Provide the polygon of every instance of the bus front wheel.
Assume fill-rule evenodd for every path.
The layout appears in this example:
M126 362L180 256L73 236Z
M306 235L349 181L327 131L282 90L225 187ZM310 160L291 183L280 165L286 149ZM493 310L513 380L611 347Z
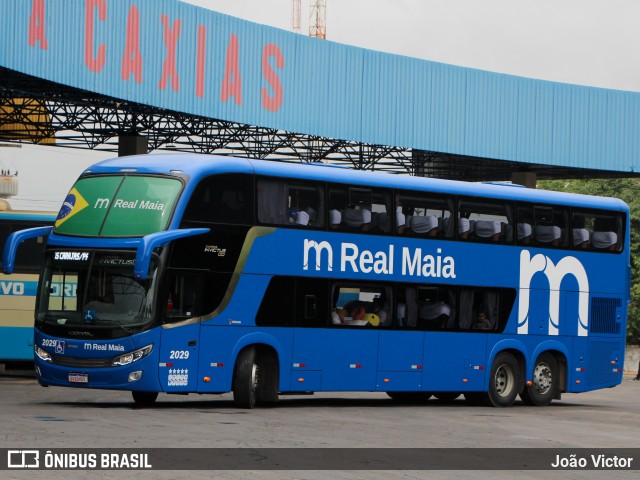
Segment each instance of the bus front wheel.
M136 405L143 406L149 406L153 404L156 400L158 396L158 392L136 391L132 391L132 396L134 401Z
M511 353L503 352L496 356L493 363L489 381L488 400L490 405L497 407L506 407L512 405L516 398L519 392L520 376L520 370L518 362Z
M537 358L534 369L532 381L531 385L526 386L520 396L526 404L534 406L546 406L555 398L559 383L559 379L557 362L554 356L550 353L544 352Z
M259 367L256 361L256 352L254 348L248 348L240 352L238 356L234 372L233 383L233 388L234 402L238 407L250 409L256 407L259 376L260 372Z

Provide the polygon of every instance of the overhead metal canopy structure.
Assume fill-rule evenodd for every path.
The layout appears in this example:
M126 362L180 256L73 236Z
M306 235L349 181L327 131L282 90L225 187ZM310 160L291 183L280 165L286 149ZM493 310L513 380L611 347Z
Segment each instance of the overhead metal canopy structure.
M269 159L294 162L311 162L328 161L354 168L408 173L412 173L411 151L403 148L349 142L202 117L140 104L68 87L0 68L0 139L35 143L54 138L56 146L118 152L119 137L140 135L148 138L149 151L160 150L239 156L258 159ZM48 117L32 115L44 106Z
M120 137L141 135L148 138L150 151L161 150L225 155L301 163L328 162L353 168L470 181L509 181L515 172L534 172L539 179L564 178L595 178L629 176L625 173L520 163L379 145L340 140L236 123L191 115L127 101L69 87L6 69L0 67L0 140L37 144L53 138L56 146L118 152ZM41 111L43 106L48 114L46 118L31 113Z
M537 81L395 56L308 38L172 1L98 0L94 2L44 0L29 2L9 0L0 3L0 140L37 143L118 152L122 138L146 137L149 151L164 150L219 154L293 162L329 162L354 168L473 181L511 180L515 173L534 173L539 179L635 176L640 170L640 143L635 132L640 125L640 95Z

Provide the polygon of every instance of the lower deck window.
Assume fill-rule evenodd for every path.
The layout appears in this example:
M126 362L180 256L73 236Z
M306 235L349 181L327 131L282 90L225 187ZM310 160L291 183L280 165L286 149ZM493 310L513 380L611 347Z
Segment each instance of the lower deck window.
M500 332L505 328L515 302L516 290L507 288L411 284L394 284L374 282L337 281L314 278L274 276L266 290L256 317L256 324L260 326L293 326L301 328L344 328L348 327L365 328L407 329L434 331Z
M391 306L391 288L378 286L342 285L336 285L333 292L334 306L331 312L331 321L332 325L355 326L388 326L392 325Z

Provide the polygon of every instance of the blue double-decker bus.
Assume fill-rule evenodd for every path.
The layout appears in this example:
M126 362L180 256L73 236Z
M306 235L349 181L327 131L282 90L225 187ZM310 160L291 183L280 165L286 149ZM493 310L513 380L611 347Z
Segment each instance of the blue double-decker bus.
M36 236L48 236L35 314L35 352L38 381L43 385L128 390L138 404L154 403L159 393L232 393L238 406L248 408L277 401L280 394L325 391L381 391L398 400L451 399L463 394L470 402L509 407L519 395L527 405L546 405L566 392L582 392L618 385L622 378L630 271L628 208L621 200L550 192L493 184L475 184L351 170L323 165L299 165L214 156L156 155L123 157L98 163L81 174L67 197L53 226L13 233L4 250L3 269L10 274L20 241Z

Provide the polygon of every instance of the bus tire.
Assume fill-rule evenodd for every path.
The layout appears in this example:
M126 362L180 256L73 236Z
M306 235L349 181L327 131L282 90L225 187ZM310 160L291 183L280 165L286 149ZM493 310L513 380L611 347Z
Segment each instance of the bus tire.
M519 393L520 375L520 369L517 361L514 356L507 352L502 352L496 356L492 365L489 381L488 400L490 405L496 407L507 407L512 405Z
M136 405L141 406L149 406L153 404L156 400L158 396L158 392L138 391L132 391L132 396L134 401Z
M274 351L262 351L258 356L257 364L259 365L260 381L257 387L257 401L261 404L266 404L273 407L278 401L279 385L279 364L277 356Z
M233 382L233 390L234 402L237 407L249 409L256 407L258 386L259 380L259 368L256 362L256 353L254 348L250 347L241 351L237 359L234 371Z
M544 351L536 360L533 373L532 384L525 387L520 396L527 405L538 406L546 406L555 398L559 385L559 372L557 362L553 354Z
M434 392L433 395L440 403L448 403L452 402L458 398L461 394L460 392Z

